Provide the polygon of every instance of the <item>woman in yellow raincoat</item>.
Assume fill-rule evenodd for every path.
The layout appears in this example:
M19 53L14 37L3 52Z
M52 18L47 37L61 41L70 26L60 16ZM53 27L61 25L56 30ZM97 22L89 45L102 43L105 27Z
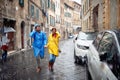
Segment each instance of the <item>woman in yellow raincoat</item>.
M49 35L48 40L48 44L47 44L49 55L50 53L49 66L49 70L53 71L53 67L56 57L60 56L59 55L59 41L60 35L57 31L56 28L52 28L52 33Z

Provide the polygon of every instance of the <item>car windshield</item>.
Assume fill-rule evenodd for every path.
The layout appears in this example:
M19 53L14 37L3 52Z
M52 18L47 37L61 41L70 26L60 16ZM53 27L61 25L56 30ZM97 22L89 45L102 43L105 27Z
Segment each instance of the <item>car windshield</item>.
M86 32L80 32L78 36L78 39L85 40L94 40L94 39L96 35L95 33L89 32L84 33Z

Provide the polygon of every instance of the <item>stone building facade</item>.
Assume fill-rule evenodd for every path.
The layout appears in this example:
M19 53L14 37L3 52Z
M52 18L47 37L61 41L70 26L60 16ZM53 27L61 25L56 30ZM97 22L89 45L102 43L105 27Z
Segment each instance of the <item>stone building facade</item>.
M55 16L56 18L55 13L55 4L56 0L48 0L48 5L47 14L48 12L47 21L49 30L49 34L51 32L51 28L54 27L55 27Z
M120 1L118 0L82 0L82 27L83 31L99 31L113 29L119 29L120 27Z
M11 32L6 34L8 34L8 39L10 40L9 44L8 44L10 52L12 50L26 49L28 47L28 43L30 43L31 45L29 34L33 29L33 25L36 23L40 24L44 23L43 18L44 18L43 15L43 11L41 7L41 1L39 0L1 0L0 2L1 6L0 13L1 14L0 17L0 27L7 26L5 27L10 27L14 28L16 32Z
M92 10L91 1L92 0L83 0L81 1L82 5L82 31L87 32L93 31L92 23L92 19L91 12L92 14L91 8Z
M15 47L16 36L14 32L8 32L6 33L4 28L10 28L15 29L16 28L16 24L15 26L16 22L15 15L16 11L15 7L12 5L15 5L15 2L12 0L0 0L0 38L1 46L4 41L2 40L4 35L5 36L7 37L9 41L8 42L9 50L13 50Z
M49 34L52 27L56 27L61 34L61 39L67 39L68 35L72 33L73 33L73 14L74 10L72 1L66 0L0 0L0 42L3 35L4 30L3 32L4 27L9 27L15 30L15 32L11 32L7 33L7 37L9 40L8 47L9 45L9 51L25 49L27 49L29 44L30 46L32 42L32 41L30 37L29 38L29 34L33 29L33 25L36 23L41 24L42 27L43 25L43 30L48 34ZM77 24L77 23L78 22L74 23Z
M61 8L60 13L61 11L60 15L61 13L60 18L61 18L60 22L61 26L60 24L61 28L61 32L62 36L61 34L61 39L65 39L66 37L66 28L64 24L64 0L60 0L60 6Z
M74 1L73 2L73 9L74 7L73 14L73 23L74 33L78 33L80 31L78 29L82 28L81 27L81 5L78 3Z
M114 29L115 28L120 29L120 0L103 0L103 4L102 2L104 10L103 15L103 28L108 29Z
M72 1L66 0L65 0L64 5L64 24L66 28L66 34L67 32L66 37L66 38L73 33L73 6Z
M60 0L56 0L55 3L55 26L57 29L59 33L61 33L60 22L60 17L61 13L59 12L61 12L60 5Z
M24 5L23 7L18 4L20 3L16 2L14 3L16 3L16 7L18 8L16 12L16 48L19 49L23 49L27 48L28 45L28 41L31 41L29 37L29 33L33 30L33 26L35 23L39 24L43 23L42 12L41 6L40 4L40 0L35 0L37 1L33 0L22 0L24 1ZM29 42L30 45L32 43L30 42Z

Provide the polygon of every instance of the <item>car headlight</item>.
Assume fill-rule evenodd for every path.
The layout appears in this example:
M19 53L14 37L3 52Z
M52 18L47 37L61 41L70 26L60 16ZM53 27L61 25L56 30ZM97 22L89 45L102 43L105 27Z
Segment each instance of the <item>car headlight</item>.
M82 49L85 50L90 48L88 46L84 46L77 44L77 47L80 49Z

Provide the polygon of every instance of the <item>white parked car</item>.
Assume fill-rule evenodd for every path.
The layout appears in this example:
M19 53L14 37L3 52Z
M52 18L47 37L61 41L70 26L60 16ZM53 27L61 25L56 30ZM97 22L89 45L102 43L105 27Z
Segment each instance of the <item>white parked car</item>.
M87 61L86 59L87 68L88 80L120 80L120 30L111 30L107 31L104 31L99 33L96 38L91 45L90 45L88 54L87 55Z
M81 32L83 31L79 32L79 33L75 39L74 42L74 55L75 63L81 62L79 63L84 63L86 58L85 58L88 52L87 52L89 48L89 46L92 42L95 37L96 34L92 32Z

